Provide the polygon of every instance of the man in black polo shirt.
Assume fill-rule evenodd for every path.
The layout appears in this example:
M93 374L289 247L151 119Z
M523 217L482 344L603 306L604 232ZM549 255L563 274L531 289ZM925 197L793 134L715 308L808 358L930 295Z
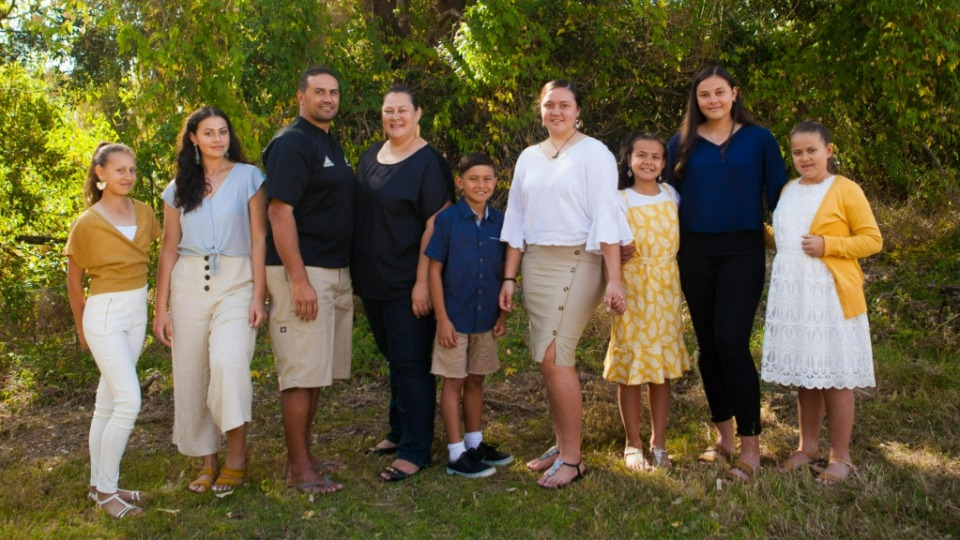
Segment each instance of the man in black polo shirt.
M331 384L333 379L348 379L350 371L353 298L348 264L352 229L352 200L355 175L337 139L330 132L330 124L338 112L340 95L339 82L335 74L327 68L313 67L301 74L297 96L300 108L300 115L274 137L262 154L267 174L268 212L271 230L267 237L267 285L271 296L269 328L281 392L281 403L287 449L288 484L308 493L331 493L343 488L325 475L343 468L343 463L320 460L309 451L309 436L318 401L320 388Z

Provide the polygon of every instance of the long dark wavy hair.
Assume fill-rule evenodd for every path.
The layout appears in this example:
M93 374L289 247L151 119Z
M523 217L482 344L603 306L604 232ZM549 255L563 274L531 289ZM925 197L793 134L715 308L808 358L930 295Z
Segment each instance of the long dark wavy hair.
M206 192L206 186L202 161L198 164L197 151L190 139L190 134L196 135L199 124L204 120L211 117L219 117L224 119L227 125L229 136L229 144L227 159L236 163L248 163L244 154L241 143L235 132L229 119L223 111L213 106L204 106L188 116L178 137L177 170L175 177L174 205L185 213L189 212L201 206Z
M627 173L631 170L631 158L633 151L634 144L638 141L653 141L659 143L663 149L663 159L666 160L666 142L655 133L647 131L638 130L631 133L623 142L620 149L620 159L618 167L618 189L621 190L634 186L635 178Z
M110 157L114 153L121 152L129 154L132 157L136 157L134 153L128 146L118 143L101 142L94 152L83 187L84 194L86 203L88 207L92 206L101 200L103 191L96 186L100 180L96 172L96 167L105 167Z
M690 88L686 110L680 132L679 149L673 172L675 178L682 179L684 175L684 170L696 142L698 127L706 121L706 117L700 109L697 97L697 88L706 79L714 76L718 76L725 80L731 88L739 88L732 75L723 66L711 66L700 71L694 78ZM751 125L755 124L749 112L743 104L743 100L739 94L732 104L731 115L734 122L744 125ZM729 137L721 147L721 153L725 152Z

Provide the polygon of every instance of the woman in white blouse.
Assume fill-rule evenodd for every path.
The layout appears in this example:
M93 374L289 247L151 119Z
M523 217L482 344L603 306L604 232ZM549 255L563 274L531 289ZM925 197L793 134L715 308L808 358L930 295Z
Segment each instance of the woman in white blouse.
M620 244L630 243L632 237L617 201L617 171L615 158L605 145L579 131L580 95L573 83L563 80L553 80L540 91L539 106L541 119L549 134L548 138L524 151L516 162L501 239L508 244L499 306L506 311L512 310L516 278L520 269L523 277L524 303L530 319L530 350L544 378L556 436L556 445L526 465L532 471L545 471L536 483L545 488L559 488L581 479L586 471L581 458L582 420L582 394L575 368L575 349L584 328L602 300L609 309L621 314L626 306L620 279Z

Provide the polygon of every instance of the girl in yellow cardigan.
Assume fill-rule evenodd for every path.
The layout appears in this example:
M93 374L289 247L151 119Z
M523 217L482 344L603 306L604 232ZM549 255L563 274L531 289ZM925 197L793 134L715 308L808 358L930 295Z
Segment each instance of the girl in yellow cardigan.
M870 206L862 190L855 182L833 173L833 150L826 128L818 122L804 121L794 127L789 137L793 164L800 176L785 186L773 218L774 239L777 253L773 263L767 305L761 376L763 380L798 387L798 410L800 437L798 450L780 464L780 471L792 470L818 462L821 423L825 410L830 434L830 451L827 468L819 469L818 482L827 485L838 483L856 471L849 453L855 406L853 388L875 387L872 349L863 288L863 274L856 259L880 252L882 239Z
M143 514L143 510L134 504L141 500L140 492L118 488L119 466L141 405L141 391L136 371L136 365L144 342L147 319L147 277L151 245L160 235L160 225L150 207L128 197L136 181L134 153L126 145L102 143L95 151L84 187L88 208L74 221L65 249L68 260L67 285L70 302L81 346L90 351L101 373L89 435L89 446L91 462L90 498L111 517L118 518ZM88 296L84 294L84 274L88 279Z

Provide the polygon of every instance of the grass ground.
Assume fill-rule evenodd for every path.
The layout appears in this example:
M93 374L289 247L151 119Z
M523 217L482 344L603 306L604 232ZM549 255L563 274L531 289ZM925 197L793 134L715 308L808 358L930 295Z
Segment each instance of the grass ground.
M433 466L406 482L388 485L378 481L375 473L390 461L362 453L382 435L388 393L380 361L371 356L360 363L353 379L323 391L314 438L320 454L345 461L349 468L335 477L346 486L342 493L308 498L285 487L282 474L284 451L277 394L266 348L256 361L256 419L250 431L250 482L230 497L197 496L183 489L197 463L178 454L169 440L172 424L172 393L166 376L151 387L122 467L122 485L147 491L146 517L121 521L108 520L84 497L88 466L85 441L93 391L66 402L13 405L8 399L0 417L0 538L416 538L427 537L514 538L605 537L956 538L960 533L960 371L953 357L931 353L920 355L881 344L876 350L879 387L858 393L858 417L854 434L854 457L860 468L859 478L830 490L820 487L810 473L776 474L775 461L788 455L796 442L794 394L788 389L764 386L764 471L753 486L717 486L720 469L695 463L695 457L709 441L708 415L699 382L693 372L676 385L668 443L676 466L668 473L632 474L622 466L622 432L616 407L615 387L599 378L601 342L587 339L582 350L591 353L581 361L585 404L584 457L591 470L583 482L562 491L546 491L533 484L536 477L520 464L552 444L551 426L540 376L528 365L489 382L485 436L516 455L518 462L481 481L450 478L444 472L444 441L438 420ZM359 331L357 353L371 352ZM145 358L164 353L153 345Z
M179 454L170 442L173 414L168 352L150 343L141 361L142 378L158 377L145 396L144 405L122 466L122 486L147 491L146 517L117 521L104 517L85 496L89 472L86 439L97 372L90 358L74 348L68 310L52 301L39 314L45 325L18 344L0 339L0 538L618 538L960 538L960 365L957 361L960 305L941 293L944 285L960 283L960 219L924 218L892 210L877 213L887 242L883 256L864 266L871 277L871 321L874 328L877 388L856 392L858 408L852 447L860 476L830 490L819 486L809 472L779 475L774 466L796 446L795 396L791 389L763 384L763 470L754 485L717 487L721 469L697 464L695 458L711 440L706 403L695 371L676 383L667 440L676 467L668 473L633 474L622 465L623 436L616 405L616 388L599 377L608 328L601 311L591 323L578 351L584 398L584 457L590 471L584 481L560 492L540 489L522 464L552 445L552 428L541 381L523 343L524 316L511 316L508 336L501 341L502 371L488 381L485 436L516 456L517 462L480 481L451 478L444 473L445 443L438 418L433 466L406 482L384 485L375 476L390 460L364 454L384 433L388 393L384 365L360 316L354 334L354 375L322 392L314 438L319 455L344 461L349 467L335 478L346 486L341 493L310 498L286 488L283 479L284 450L278 396L268 344L262 336L254 363L255 419L250 429L249 483L226 498L188 493L185 488L198 463Z

